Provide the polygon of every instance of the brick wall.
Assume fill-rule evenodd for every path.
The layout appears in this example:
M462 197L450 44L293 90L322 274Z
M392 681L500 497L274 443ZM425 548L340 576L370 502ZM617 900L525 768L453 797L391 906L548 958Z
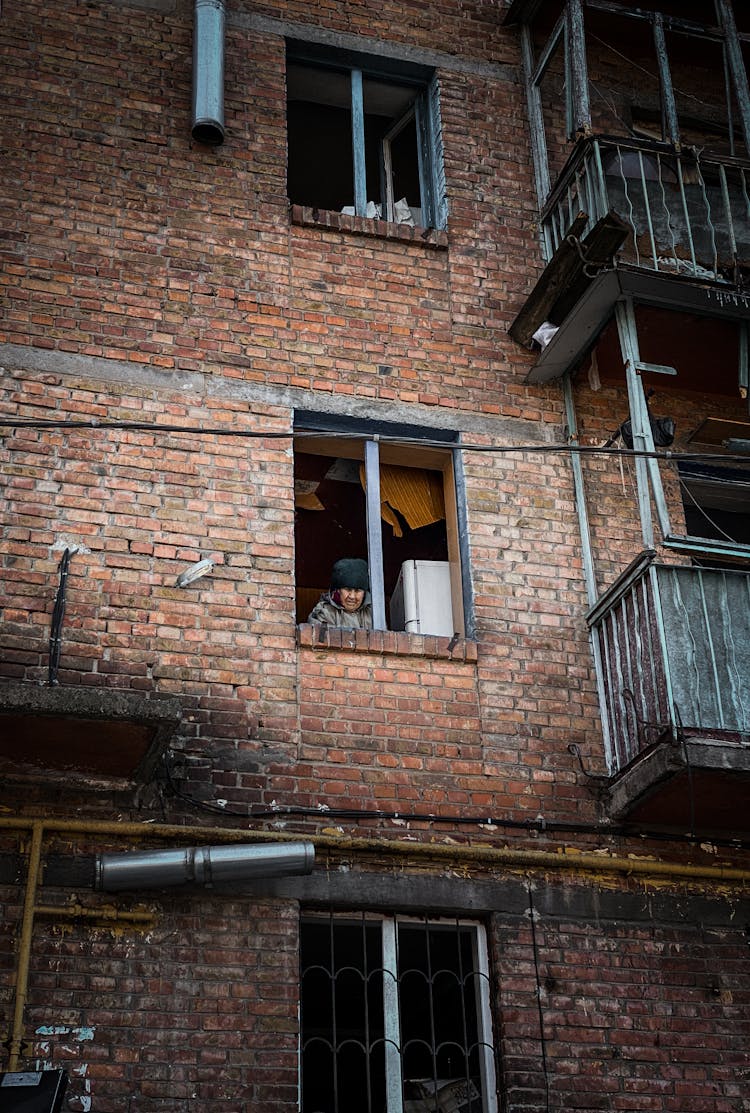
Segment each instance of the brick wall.
M72 548L59 685L178 697L184 714L166 774L138 794L11 781L1 808L37 816L173 821L189 829L208 822L343 838L363 831L407 845L484 843L561 852L561 862L584 849L702 864L733 860L727 847L670 845L589 831L569 840L487 821L595 823L598 797L567 747L580 745L588 771L603 772L602 739L584 614L586 602L569 461L543 449L563 439L559 387L524 384L533 356L512 343L506 331L541 267L518 43L494 2L316 5L316 29L430 53L439 72L449 225L423 243L396 230L290 212L286 192L284 41L279 19L301 29L313 19L309 3L231 3L227 38L226 143L216 150L190 143L191 6L188 0L95 4L30 0L0 18L6 121L13 141L0 192L2 284L0 415L4 420L143 424L143 428L18 427L2 443L0 679L38 686L46 682L50 621L61 553ZM143 902L154 918L148 929L39 915L34 929L24 1064L64 1064L72 1071L71 1110L281 1112L297 1102L297 898L193 893ZM694 926L546 918L533 942L525 914L485 905L463 904L490 923L507 1111L599 1108L743 1113L747 998L741 930L700 934ZM289 434L295 407L451 428L477 450L464 451L470 569L478 636L457 646L399 636L322 645L294 624L293 467ZM618 573L639 549L630 472L607 460L585 464L598 566L604 578ZM26 842L3 841L2 996L8 1029L18 957ZM416 874L457 884L472 872L461 859L396 866L372 847L357 907L398 879L403 901ZM578 395L584 441L599 442L625 416L622 385L606 380L598 393L581 384ZM328 816L336 809L439 814L437 822ZM215 561L212 574L181 590L176 575L203 556ZM348 847L319 874L347 876L355 850ZM690 419L689 396L673 404L680 430ZM445 902L424 899L416 913L438 914ZM53 852L70 853L72 840L59 836ZM603 889L634 888L610 876ZM51 894L67 909L68 890Z
M603 914L574 908L582 891L574 882L564 898L551 884L544 894L533 884L534 933L522 908L504 907L487 917L496 990L494 1029L506 1109L518 1113L529 1108L704 1113L747 1113L749 994L746 925L732 922L731 906L738 902L706 889L703 902L685 899L680 917L662 892L630 886L630 897L615 895L610 887L590 887L589 897ZM119 900L119 905L152 918L142 927L124 923L113 925L44 916L35 927L27 1026L31 1060L40 1067L65 1066L71 1077L66 1108L148 1113L177 1108L275 1111L297 1108L298 908L295 901L194 891L190 894ZM6 1000L13 960L13 939L4 932L0 949ZM2 886L5 925L19 913L11 891ZM498 906L508 882L494 875ZM604 909L620 900L622 914L614 918ZM538 907L562 900L569 912ZM453 876L457 894L466 879Z
M536 253L528 148L513 36L500 30L496 9L461 10L441 24L436 13L419 14L432 49L453 52L460 33L470 32L466 56L479 67L502 55L501 80L449 71L440 74L444 140L451 209L450 256L422 247L290 226L286 193L284 45L282 36L228 26L226 88L227 142L217 151L190 144L188 111L190 102L190 13L185 3L166 15L139 10L137 20L125 6L85 9L86 34L79 32L83 9L31 4L0 27L9 42L12 119L18 140L6 202L7 227L19 229L9 237L4 280L9 305L0 340L186 371L219 372L251 382L302 385L386 400L398 399L499 412L494 376L519 360L503 333L528 282L528 258ZM356 7L344 22L346 32L379 37L370 13ZM276 6L274 16L309 21L292 6ZM342 30L335 10L327 12L333 30ZM231 16L241 22L245 9L234 4ZM501 143L495 133L496 120L503 120ZM325 9L315 20L325 27Z
M535 931L496 921L495 932L498 949L504 1078L510 1109L538 1108L624 1111L679 1110L688 1113L738 1113L748 1108L747 1006L750 987L747 977L747 942L745 930L679 925L568 921L538 918ZM538 1002L530 984L539 986Z
M130 924L111 926L41 918L35 930L27 1020L28 1056L38 1069L66 1068L70 1078L64 1109L105 1113L211 1109L280 1111L297 1109L298 956L296 907L288 902L238 899L231 901L198 894L185 898L152 900L146 907L153 916L147 931ZM3 951L3 963L13 963L12 947Z

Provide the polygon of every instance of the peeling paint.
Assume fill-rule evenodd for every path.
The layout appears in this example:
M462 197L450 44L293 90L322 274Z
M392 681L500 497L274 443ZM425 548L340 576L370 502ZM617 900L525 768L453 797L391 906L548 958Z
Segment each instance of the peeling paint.
M82 1042L94 1040L95 1032L93 1027L83 1027L71 1028L67 1026L61 1026L43 1025L35 1030L35 1035L46 1036L70 1036L74 1039Z

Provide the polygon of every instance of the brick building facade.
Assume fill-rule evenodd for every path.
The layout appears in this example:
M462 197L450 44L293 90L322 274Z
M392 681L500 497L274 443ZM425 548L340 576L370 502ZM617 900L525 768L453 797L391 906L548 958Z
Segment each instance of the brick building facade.
M747 281L750 265L750 21L737 0L622 5L594 0L437 3L268 0L29 0L0 14L7 151L2 189L0 722L3 1059L0 1111L21 1097L41 1110L60 1069L68 1073L62 1109L142 1113L222 1109L231 1113L478 1113L573 1110L738 1113L750 1111L749 839L750 550ZM376 629L321 629L305 621L337 557L369 557ZM399 622L396 600L409 562L443 576Z

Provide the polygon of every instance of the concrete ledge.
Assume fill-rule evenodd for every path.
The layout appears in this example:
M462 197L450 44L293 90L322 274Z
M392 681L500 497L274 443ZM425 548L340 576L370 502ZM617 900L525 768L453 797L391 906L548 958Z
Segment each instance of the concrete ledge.
M634 760L611 781L607 791L609 816L614 819L627 819L631 822L676 825L686 830L692 824L701 831L726 831L745 832L750 830L750 814L747 809L747 801L750 796L750 744L707 735L685 737L682 742L663 741Z
M134 784L147 780L181 721L182 707L178 698L151 696L139 692L75 687L39 687L33 684L10 683L0 685L0 767L5 773L37 779L65 778L109 787Z

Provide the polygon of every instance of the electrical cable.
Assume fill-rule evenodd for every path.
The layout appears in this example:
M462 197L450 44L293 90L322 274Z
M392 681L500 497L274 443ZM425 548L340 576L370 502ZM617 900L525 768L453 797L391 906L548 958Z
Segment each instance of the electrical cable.
M533 819L516 820L504 817L464 816L451 816L432 813L304 806L300 805L282 805L239 811L193 797L181 790L175 782L172 765L165 754L163 766L168 787L175 797L208 812L252 820L278 819L285 816L302 818L333 819L348 819L358 821L386 820L406 823L417 822L456 826L492 827L545 834L584 834L622 838L640 838L647 840L694 844L704 840L693 834L645 829L625 824L615 826L604 824L549 821L540 816ZM724 838L711 838L711 844L729 849L750 849L750 841Z
M550 1087L549 1070L547 1056L543 1006L542 1001L542 990L539 965L538 945L535 918L535 911L530 880L527 883L527 892L529 904L529 916L536 985L536 992L539 1023L542 1066L545 1088L545 1113L550 1113Z
M59 563L59 582L54 601L50 630L48 676L48 684L52 686L56 685L62 646L62 625L65 611L66 591L68 573L72 551L66 547Z
M588 446L569 443L493 445L448 441L443 439L417 438L379 433L378 440L382 443L391 443L418 448L458 449L462 451L493 454L525 453L548 454L574 453L580 455L654 459L666 461L695 460L707 461L715 459L727 463L748 464L748 456L744 454L694 452L652 451L593 445ZM15 429L80 429L158 432L168 434L186 434L192 436L221 436L249 439L307 439L366 440L368 435L360 431L318 430L292 430L278 431L156 424L141 422L105 422L94 419L90 421L6 419L0 418L0 428Z

